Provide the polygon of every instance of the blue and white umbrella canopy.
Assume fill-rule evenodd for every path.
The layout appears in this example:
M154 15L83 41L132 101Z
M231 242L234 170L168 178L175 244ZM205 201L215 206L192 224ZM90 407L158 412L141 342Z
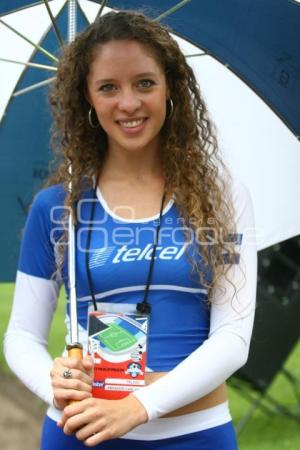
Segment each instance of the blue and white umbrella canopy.
M154 18L168 11L160 20L172 28L190 64L195 70L212 118L217 127L219 142L225 158L233 173L247 185L253 197L258 235L258 247L262 249L300 233L300 209L297 205L300 194L299 168L300 169L300 39L298 31L300 20L300 3L293 0L228 0L225 5L222 0L186 0L112 1L106 2L109 7L139 10ZM12 280L14 276L22 225L25 219L27 207L46 174L50 157L49 142L50 117L47 102L47 89L55 71L45 68L28 67L16 63L0 61L0 171L2 218L0 229L0 280ZM60 45L43 1L25 7L26 1L4 1L0 6L1 19L57 57ZM55 61L0 23L0 39L1 44L0 58L55 67ZM53 0L48 2L64 40L68 37L68 1ZM94 19L100 8L99 2L79 0L77 11L77 30L81 29ZM23 89L38 83L46 83L40 87L22 94ZM103 14L110 9L105 6Z

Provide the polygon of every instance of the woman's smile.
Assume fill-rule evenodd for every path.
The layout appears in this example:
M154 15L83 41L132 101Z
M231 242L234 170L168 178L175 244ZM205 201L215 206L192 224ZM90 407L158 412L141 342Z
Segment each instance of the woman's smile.
M118 120L117 122L120 126L122 130L126 133L133 135L137 133L139 133L144 129L146 124L147 118L143 118L139 119L134 119L128 120L130 119L124 120Z

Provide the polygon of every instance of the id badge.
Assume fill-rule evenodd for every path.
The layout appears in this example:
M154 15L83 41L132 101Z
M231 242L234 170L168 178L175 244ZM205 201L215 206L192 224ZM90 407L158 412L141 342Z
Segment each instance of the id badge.
M144 386L145 384L145 375L147 348L147 336L149 316L136 312L136 305L132 304L119 304L97 303L98 310L94 311L93 306L89 307L88 328L88 342L89 354L93 357L94 365L94 380L92 393L94 397L105 399L120 399L125 397L130 393Z

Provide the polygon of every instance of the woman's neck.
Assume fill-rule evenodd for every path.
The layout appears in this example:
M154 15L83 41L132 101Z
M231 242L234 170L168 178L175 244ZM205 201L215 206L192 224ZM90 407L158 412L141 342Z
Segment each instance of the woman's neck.
M142 182L154 178L163 178L163 171L161 162L158 153L145 153L141 154L121 152L110 152L109 150L101 172L101 179L114 179L137 182Z

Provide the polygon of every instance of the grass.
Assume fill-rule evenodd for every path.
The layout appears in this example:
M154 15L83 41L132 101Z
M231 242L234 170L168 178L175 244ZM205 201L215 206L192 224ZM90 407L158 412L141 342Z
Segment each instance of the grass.
M269 417L258 409L251 420L239 435L239 450L300 450L300 423L278 414L274 414ZM296 410L300 413L300 406L296 401L294 393L290 385L283 376L278 374L267 392L274 398L286 406ZM229 389L229 393L232 417L236 423L242 416L249 407L249 403L245 400L233 389ZM288 370L300 380L300 342L298 344L288 358L284 367Z
M268 416L258 410L242 432L239 435L239 450L300 450L300 423L278 414ZM54 356L60 355L64 345L65 328L64 321L64 295L62 294L59 299L58 306L51 328L49 344L49 351ZM2 342L4 332L7 326L12 301L13 291L13 284L0 284L0 337ZM290 386L282 375L278 375L275 379L270 388L269 393L275 398L287 406L296 406L296 400ZM229 395L232 415L236 424L250 405L234 390L229 387ZM300 342L290 355L286 363L285 367L300 379ZM3 352L0 352L0 371L10 372L3 357ZM300 407L298 404L298 412Z

